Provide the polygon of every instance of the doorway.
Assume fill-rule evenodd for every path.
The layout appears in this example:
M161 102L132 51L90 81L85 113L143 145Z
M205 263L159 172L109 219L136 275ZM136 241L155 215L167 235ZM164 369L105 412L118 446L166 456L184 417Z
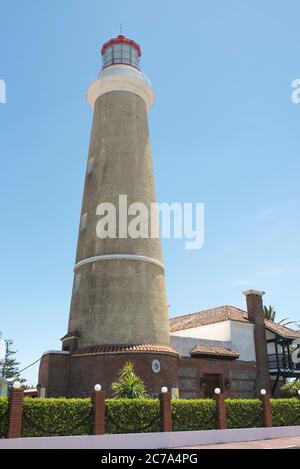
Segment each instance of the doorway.
M213 398L215 388L221 388L222 378L223 377L219 374L207 373L208 374L204 374L203 379L205 384L204 389L204 397L207 398Z

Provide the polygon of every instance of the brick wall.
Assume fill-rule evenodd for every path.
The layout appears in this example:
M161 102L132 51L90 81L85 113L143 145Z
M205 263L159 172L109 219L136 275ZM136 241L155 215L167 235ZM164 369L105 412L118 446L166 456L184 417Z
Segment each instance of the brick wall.
M50 353L43 356L40 363L39 374L39 383L40 387L46 389L46 393L44 397L60 397L68 395L69 378L70 364L70 356L66 355Z
M225 397L242 398L250 398L255 397L256 369L255 363L249 362L185 357L179 358L165 354L143 353L121 353L117 354L109 354L78 356L74 356L50 354L44 356L41 362L39 378L39 383L42 387L46 387L46 397L57 397L61 396L74 397L80 397L89 396L95 384L99 383L109 396L111 383L117 379L117 374L127 360L133 361L135 365L135 371L144 381L149 395L159 394L162 386L166 386L170 390L174 388L179 388L180 398L205 398L205 392L200 380L209 374L219 375L219 381L218 385L225 393ZM160 373L153 373L152 364L153 359L159 359L161 367ZM225 380L230 381L230 389L225 386Z
M56 397L60 396L75 397L81 397L90 396L91 389L93 389L95 384L99 383L109 396L111 383L118 378L117 374L120 370L125 362L129 360L134 363L136 372L143 380L145 384L149 395L155 394L159 394L162 386L166 386L170 390L173 388L178 388L177 371L178 358L167 354L151 353L120 353L116 354L103 354L97 355L75 356L54 355L50 354L43 357L40 367L39 380L40 385L47 388L46 397ZM160 361L161 369L159 373L154 373L152 369L152 361L157 358Z
M224 390L226 397L247 398L255 397L256 368L255 363L250 362L236 361L216 360L183 357L179 360L178 369L178 381L180 396L182 398L204 398L204 389L201 385L201 379L206 375L212 373L220 376L219 386ZM225 388L225 380L230 381L230 389Z

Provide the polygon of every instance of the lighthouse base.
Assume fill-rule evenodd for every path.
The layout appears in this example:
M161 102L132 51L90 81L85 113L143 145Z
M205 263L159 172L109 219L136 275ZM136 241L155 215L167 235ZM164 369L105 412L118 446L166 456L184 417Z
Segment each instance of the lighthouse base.
M67 351L50 351L43 354L40 365L39 374L40 397L86 397L90 396L95 384L101 384L103 390L110 396L112 383L118 379L118 373L126 361L134 362L135 373L144 381L148 395L154 397L161 392L161 387L166 386L175 396L178 392L178 380L177 376L178 356L171 347L161 346L152 346L159 350L168 348L170 352L148 351L127 351L113 352L109 349L118 349L122 346L111 346L107 345L88 347L71 353ZM151 346L131 346L138 348L151 348Z

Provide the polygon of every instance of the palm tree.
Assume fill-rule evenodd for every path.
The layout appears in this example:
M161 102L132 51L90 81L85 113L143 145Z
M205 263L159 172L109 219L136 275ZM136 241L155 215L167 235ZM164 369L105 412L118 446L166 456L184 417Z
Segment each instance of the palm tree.
M144 383L140 377L135 374L134 369L134 365L131 361L127 361L122 368L118 374L119 378L116 382L112 383L111 389L112 389L114 398L143 398L147 397L146 389Z
M274 308L270 305L269 307L264 306L264 311L265 319L271 320L271 321L275 322L276 312ZM300 323L296 321L292 321L288 320L291 318L287 317L279 321L278 322L277 324L285 326L292 325L292 324L297 326L298 328L300 327Z
M264 307L264 311L265 319L266 319L270 320L274 322L276 314L276 312L272 306L270 305L269 307L265 306Z

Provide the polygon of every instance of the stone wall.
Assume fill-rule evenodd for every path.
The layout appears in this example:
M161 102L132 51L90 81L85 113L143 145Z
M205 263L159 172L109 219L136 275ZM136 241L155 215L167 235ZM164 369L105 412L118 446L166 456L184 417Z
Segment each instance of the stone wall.
M226 397L239 398L255 398L256 365L252 362L233 361L213 359L186 358L179 359L178 374L178 382L180 398L204 398L204 389L201 385L201 379L203 379L204 375L209 373L218 374L220 378L220 387L224 390ZM226 381L230 383L230 389L226 385Z

